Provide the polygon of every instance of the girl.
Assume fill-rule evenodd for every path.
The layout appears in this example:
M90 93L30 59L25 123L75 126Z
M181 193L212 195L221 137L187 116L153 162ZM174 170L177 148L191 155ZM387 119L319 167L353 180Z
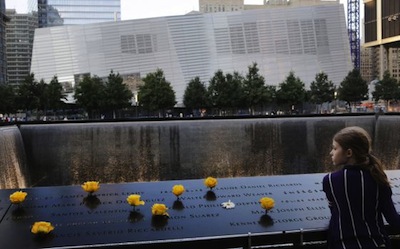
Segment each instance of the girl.
M359 127L347 127L335 134L330 154L333 164L339 166L343 166L340 170L326 175L323 179L323 189L326 194L331 212L331 218L328 233L328 243L329 249L371 249L380 248L391 249L390 241L385 230L382 213L389 224L400 230L400 217L395 208L391 197L392 193L390 185L381 163L376 157L371 154L371 139L368 133L363 129Z

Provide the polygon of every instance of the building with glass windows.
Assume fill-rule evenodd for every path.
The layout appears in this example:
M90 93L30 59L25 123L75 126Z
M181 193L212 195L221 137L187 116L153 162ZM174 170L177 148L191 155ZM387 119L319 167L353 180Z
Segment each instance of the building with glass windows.
M307 90L317 74L322 71L338 86L352 68L343 4L286 8L263 9L242 11L183 15L91 24L74 26L65 26L37 29L35 35L31 70L37 79L43 79L48 83L55 74L60 82L73 87L82 75L89 74L107 78L111 70L129 78L143 78L147 73L154 72L159 68L163 70L167 81L171 83L176 94L178 106L182 105L183 94L189 81L197 76L206 84L218 69L228 74L236 71L244 75L248 72L248 67L254 62L258 63L259 73L265 77L267 85L278 85L283 82L291 71L305 83Z
M396 54L400 45L400 0L364 0L365 18L364 22L365 38L365 42L364 46L368 48L373 48L377 51L375 59L378 63L378 67L379 79L382 79L383 75L386 70L390 71L392 75L399 75L398 68L393 61L400 57Z
M37 28L37 16L31 13L25 14L19 14L13 9L5 11L10 20L7 24L6 33L6 41L7 47L6 51L7 59L7 64L8 83L12 85L16 85L24 81L30 72L31 61L33 42L35 29Z
M6 13L5 0L0 0L0 84L6 84L7 82L7 68L6 47L5 36L6 30L6 24L9 20L9 19L6 15Z
M66 25L85 24L114 21L119 21L121 17L121 7L120 0L29 0L28 4L28 8L30 12L32 11L37 12L38 16L39 28Z
M199 0L199 11L203 13L218 12L227 12L244 10L244 0Z

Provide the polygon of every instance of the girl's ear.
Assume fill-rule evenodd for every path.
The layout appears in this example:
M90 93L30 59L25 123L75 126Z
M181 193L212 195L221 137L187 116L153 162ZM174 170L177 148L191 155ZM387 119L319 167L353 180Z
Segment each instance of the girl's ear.
M346 152L346 156L349 158L351 158L353 154L353 153L351 149L347 149Z

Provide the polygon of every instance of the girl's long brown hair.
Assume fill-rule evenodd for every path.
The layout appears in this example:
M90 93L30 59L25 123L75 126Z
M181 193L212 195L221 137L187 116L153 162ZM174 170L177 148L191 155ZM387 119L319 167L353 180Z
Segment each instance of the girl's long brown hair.
M348 127L343 129L336 133L333 139L335 141L345 150L350 149L352 150L353 154L356 164L364 167L369 170L372 176L377 183L383 185L390 186L387 176L384 171L384 168L381 162L378 158L371 154L372 149L371 148L372 141L370 135L363 128L356 126Z

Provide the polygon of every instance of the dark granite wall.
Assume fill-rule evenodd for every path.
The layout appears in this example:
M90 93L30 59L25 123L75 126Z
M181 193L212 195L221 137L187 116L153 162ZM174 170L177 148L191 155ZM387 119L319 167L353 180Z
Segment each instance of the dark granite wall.
M366 129L374 138L374 153L387 164L387 169L399 169L400 136L397 131L399 127L400 116L382 116L378 118L372 116L341 116L247 119L217 119L119 122L40 124L21 124L20 129L24 143L29 172L26 176L33 186L45 186L78 184L91 179L110 183L202 178L211 175L217 177L226 177L318 173L334 170L329 157L332 136L340 129L346 126L357 125ZM9 166L4 166L4 162L0 162L0 169ZM0 153L4 147L0 147ZM0 146L4 146L2 141Z

